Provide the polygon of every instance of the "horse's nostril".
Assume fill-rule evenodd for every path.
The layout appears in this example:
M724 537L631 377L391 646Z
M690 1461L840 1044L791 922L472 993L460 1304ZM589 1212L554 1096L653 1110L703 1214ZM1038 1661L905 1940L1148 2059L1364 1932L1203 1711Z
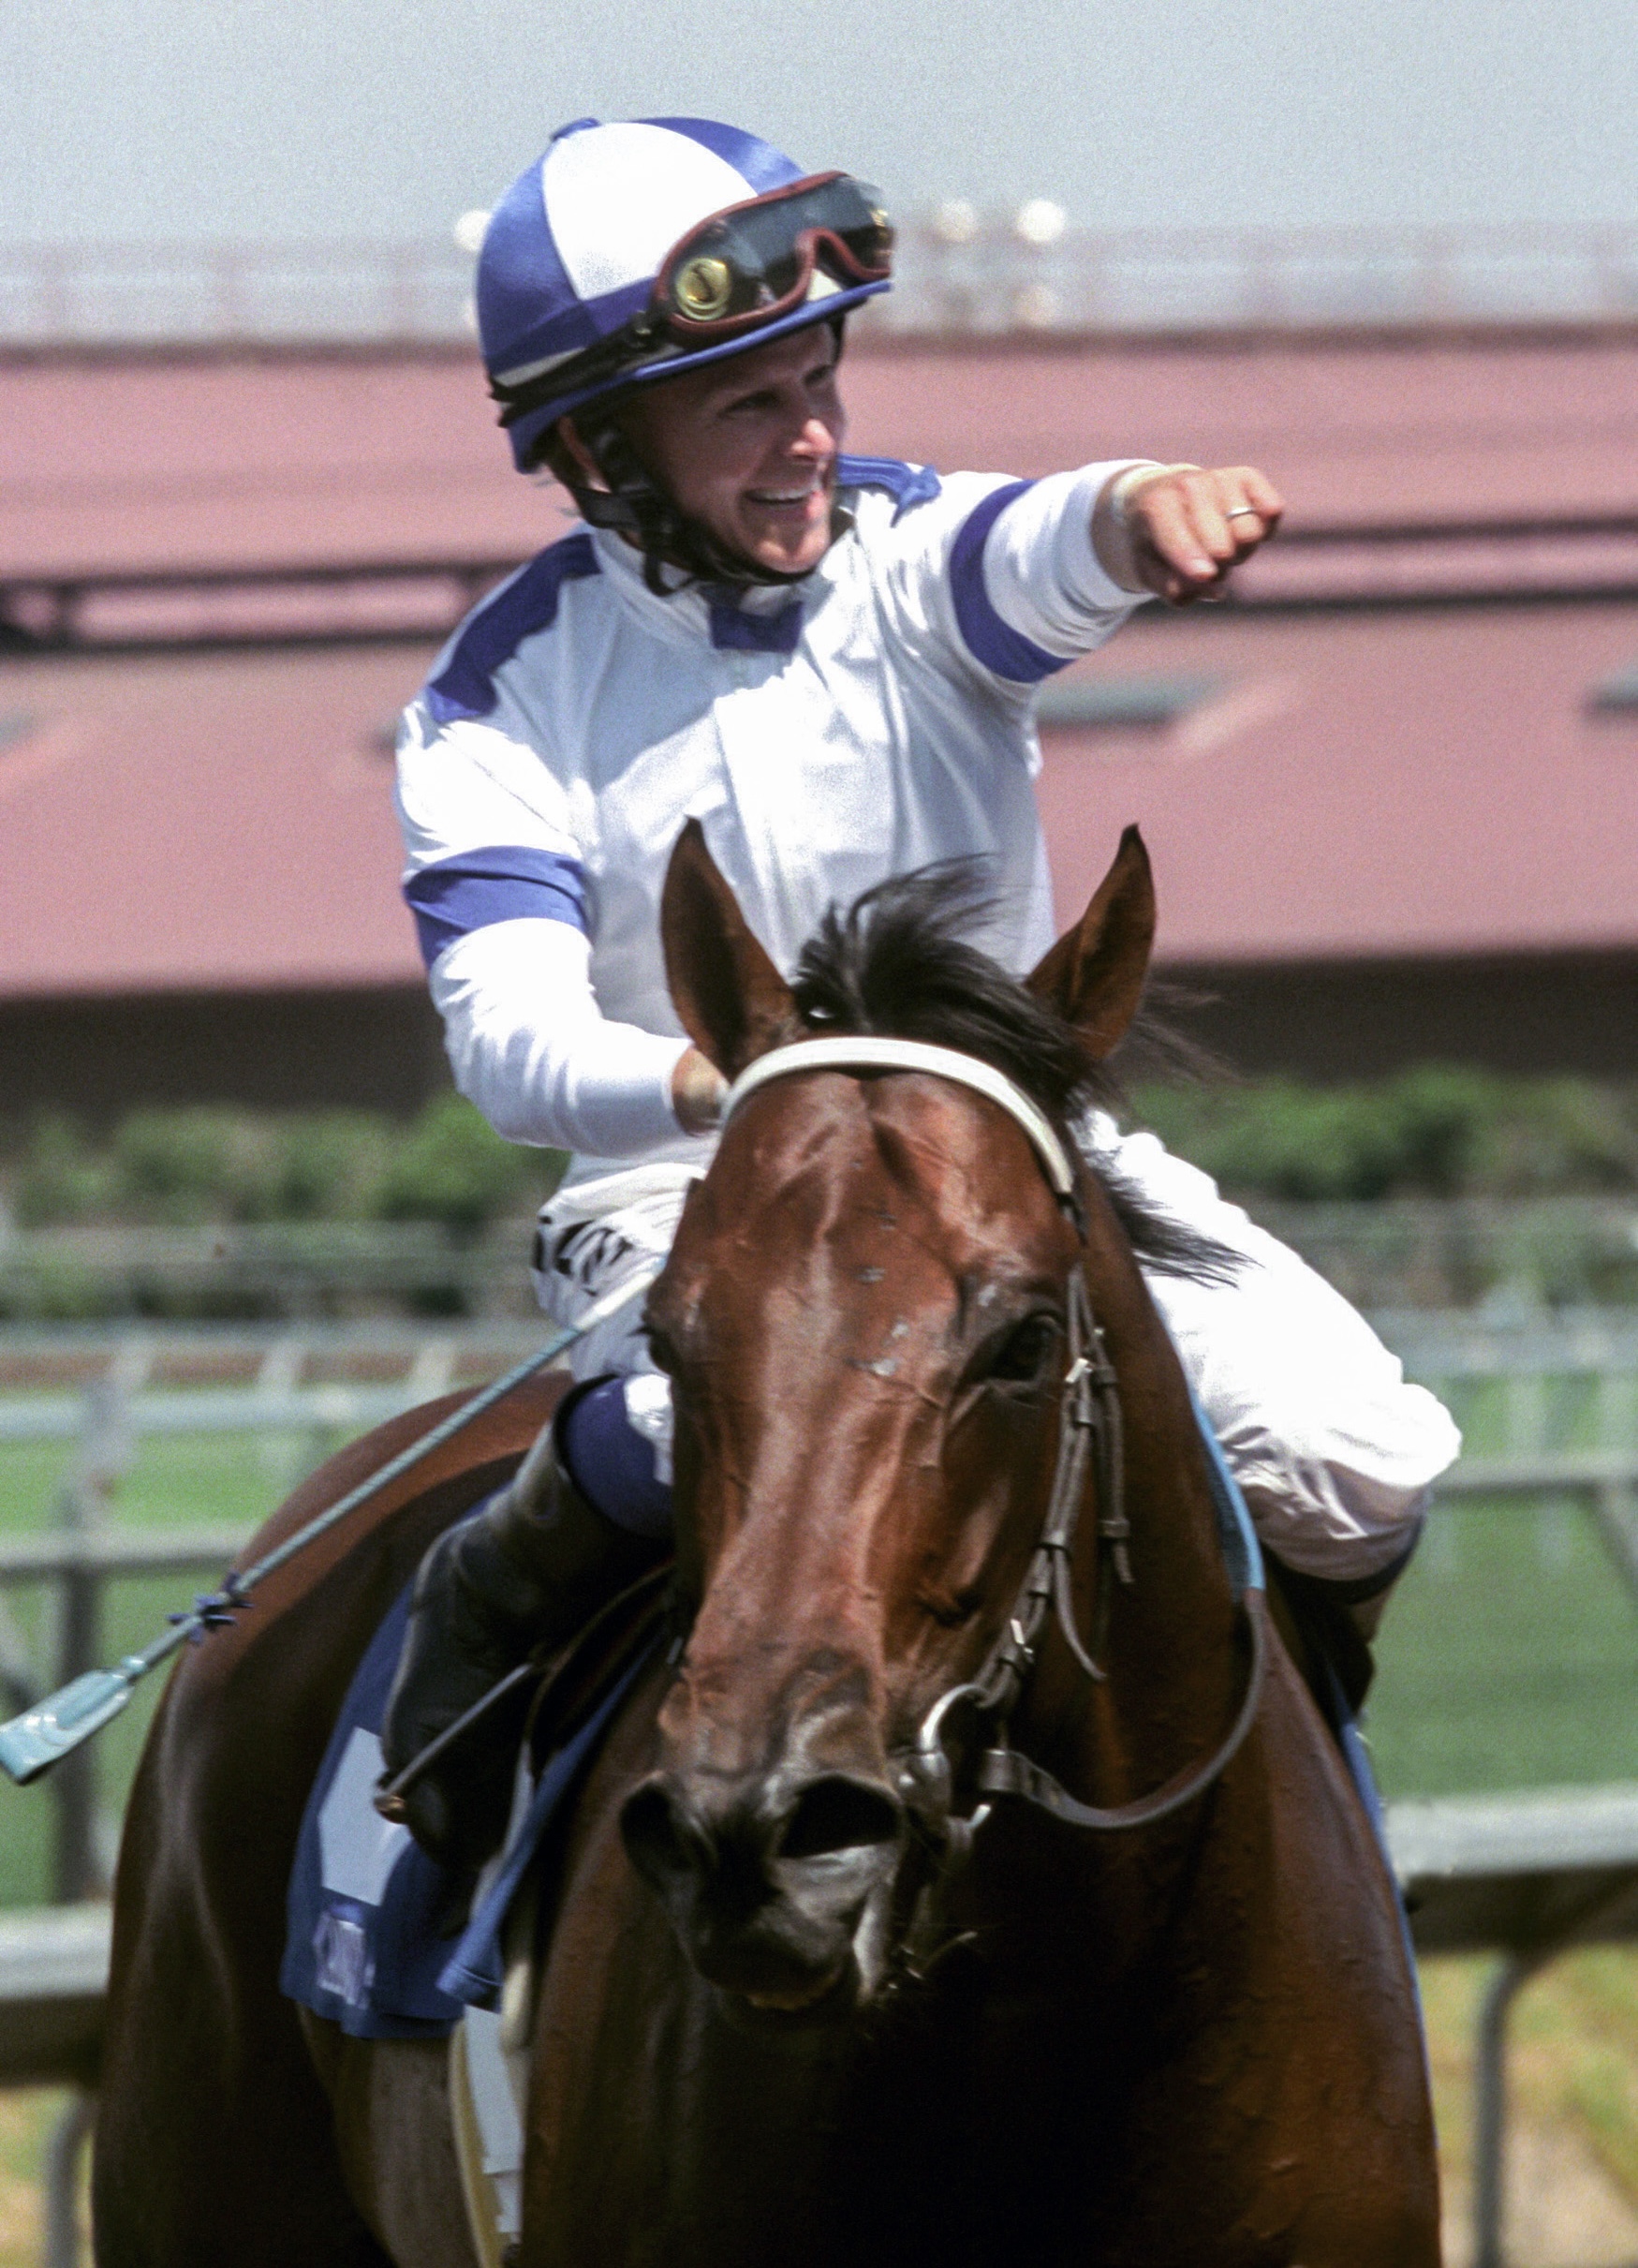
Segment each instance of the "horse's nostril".
M669 1899L707 1888L715 1901L743 1902L748 1910L770 1897L772 1886L767 1869L771 1861L809 1861L894 1845L901 1831L903 1810L892 1793L866 1779L835 1773L818 1777L804 1787L789 1810L777 1814L758 1799L773 1792L759 1784L745 1790L713 1820L700 1816L676 1786L660 1774L636 1788L620 1815L622 1834L632 1863L652 1887Z
M779 1859L805 1860L863 1846L891 1844L898 1838L901 1822L900 1806L889 1794L860 1781L840 1774L819 1779L804 1789L787 1818L776 1847Z
M624 1805L620 1828L629 1855L637 1868L651 1883L659 1884L663 1877L684 1875L695 1870L697 1854L663 1786L651 1782L638 1788Z

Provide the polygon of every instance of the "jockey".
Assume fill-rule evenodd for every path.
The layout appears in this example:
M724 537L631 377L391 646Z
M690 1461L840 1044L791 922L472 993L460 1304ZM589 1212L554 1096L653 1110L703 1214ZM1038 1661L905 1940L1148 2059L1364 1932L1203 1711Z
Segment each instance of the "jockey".
M762 141L717 123L674 118L566 126L498 205L480 256L477 307L485 364L520 472L550 471L573 495L581 523L480 604L443 652L400 734L399 797L413 911L457 1084L507 1139L572 1151L568 1178L540 1215L534 1270L542 1305L564 1325L670 1245L687 1184L706 1166L725 1082L683 1035L667 992L657 917L667 861L685 819L695 816L754 929L786 973L828 906L932 860L981 856L997 876L996 908L978 942L1017 973L1035 964L1055 935L1035 779L1034 693L1043 678L1101 644L1151 594L1176 604L1211 592L1278 526L1281 499L1261 473L1120 458L1028 482L846 455L838 372L847 313L890 287L893 235L878 191L841 172L808 175ZM1333 1290L1157 1141L1100 1125L1096 1141L1154 1199L1250 1262L1227 1286L1155 1274L1149 1286L1270 1551L1370 1621L1414 1544L1426 1489L1460 1446L1454 1425ZM670 1523L670 1386L648 1360L636 1304L575 1348L576 1386L510 1486L435 1543L423 1564L382 1742L394 1773L533 1648L558 1639L664 1549ZM434 1856L469 1867L499 1839L510 1769L462 1757L459 1774L428 1771L398 1808Z

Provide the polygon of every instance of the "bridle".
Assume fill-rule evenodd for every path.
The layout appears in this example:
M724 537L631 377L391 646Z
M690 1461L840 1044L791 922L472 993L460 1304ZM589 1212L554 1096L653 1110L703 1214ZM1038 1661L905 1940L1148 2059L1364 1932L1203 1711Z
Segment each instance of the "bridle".
M900 1790L919 1816L935 1820L949 1860L963 1857L992 1809L985 1801L965 1818L953 1810L953 1771L945 1744L945 1725L959 1708L995 1728L975 1770L979 1795L1019 1797L1073 1827L1104 1831L1147 1827L1183 1809L1213 1786L1240 1749L1256 1717L1267 1662L1266 1621L1259 1568L1240 1592L1250 1653L1245 1694L1230 1729L1216 1750L1144 1795L1111 1808L1085 1804L1011 1744L1010 1723L1053 1620L1082 1671L1100 1683L1107 1677L1097 1657L1103 1649L1114 1590L1131 1586L1119 1385L1089 1297L1084 1263L1087 1238L1080 1177L1065 1145L1046 1116L1004 1073L958 1050L895 1038L836 1036L797 1041L757 1059L737 1079L724 1102L724 1125L750 1095L773 1081L803 1072L917 1072L942 1077L986 1097L1010 1114L1029 1140L1059 1207L1074 1229L1082 1253L1066 1283L1068 1362L1062 1382L1055 1473L1039 1543L1002 1631L973 1678L944 1692L928 1712L910 1748L898 1754ZM1072 1554L1090 1466L1094 1475L1098 1553L1094 1635L1088 1649L1076 1628L1071 1590Z

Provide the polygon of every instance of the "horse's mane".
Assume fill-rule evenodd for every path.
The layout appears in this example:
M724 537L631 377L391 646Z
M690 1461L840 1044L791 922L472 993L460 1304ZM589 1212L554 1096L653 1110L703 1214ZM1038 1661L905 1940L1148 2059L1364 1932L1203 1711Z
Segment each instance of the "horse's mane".
M799 1015L811 1032L899 1037L959 1050L1003 1072L1087 1155L1138 1257L1158 1272L1210 1282L1227 1281L1240 1264L1239 1255L1170 1213L1086 1140L1087 1121L1093 1112L1118 1113L1125 1100L1118 1075L1088 1055L1077 1030L967 939L996 910L986 862L959 858L877 884L846 908L832 906L800 955L793 991ZM1188 1049L1146 1006L1128 1036L1153 1054L1176 1058Z

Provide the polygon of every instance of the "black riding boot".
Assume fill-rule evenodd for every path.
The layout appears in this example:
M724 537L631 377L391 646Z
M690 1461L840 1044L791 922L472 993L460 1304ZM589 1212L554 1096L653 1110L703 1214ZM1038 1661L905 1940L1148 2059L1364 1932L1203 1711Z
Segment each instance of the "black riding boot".
M601 1607L662 1555L665 1547L616 1526L586 1503L562 1467L549 1423L510 1484L478 1513L447 1531L429 1549L417 1578L406 1635L386 1711L381 1738L386 1776L392 1777L529 1654L562 1645ZM393 1809L431 1857L458 1875L473 1874L497 1849L508 1822L516 1757L514 1741L485 1721L409 1786Z

